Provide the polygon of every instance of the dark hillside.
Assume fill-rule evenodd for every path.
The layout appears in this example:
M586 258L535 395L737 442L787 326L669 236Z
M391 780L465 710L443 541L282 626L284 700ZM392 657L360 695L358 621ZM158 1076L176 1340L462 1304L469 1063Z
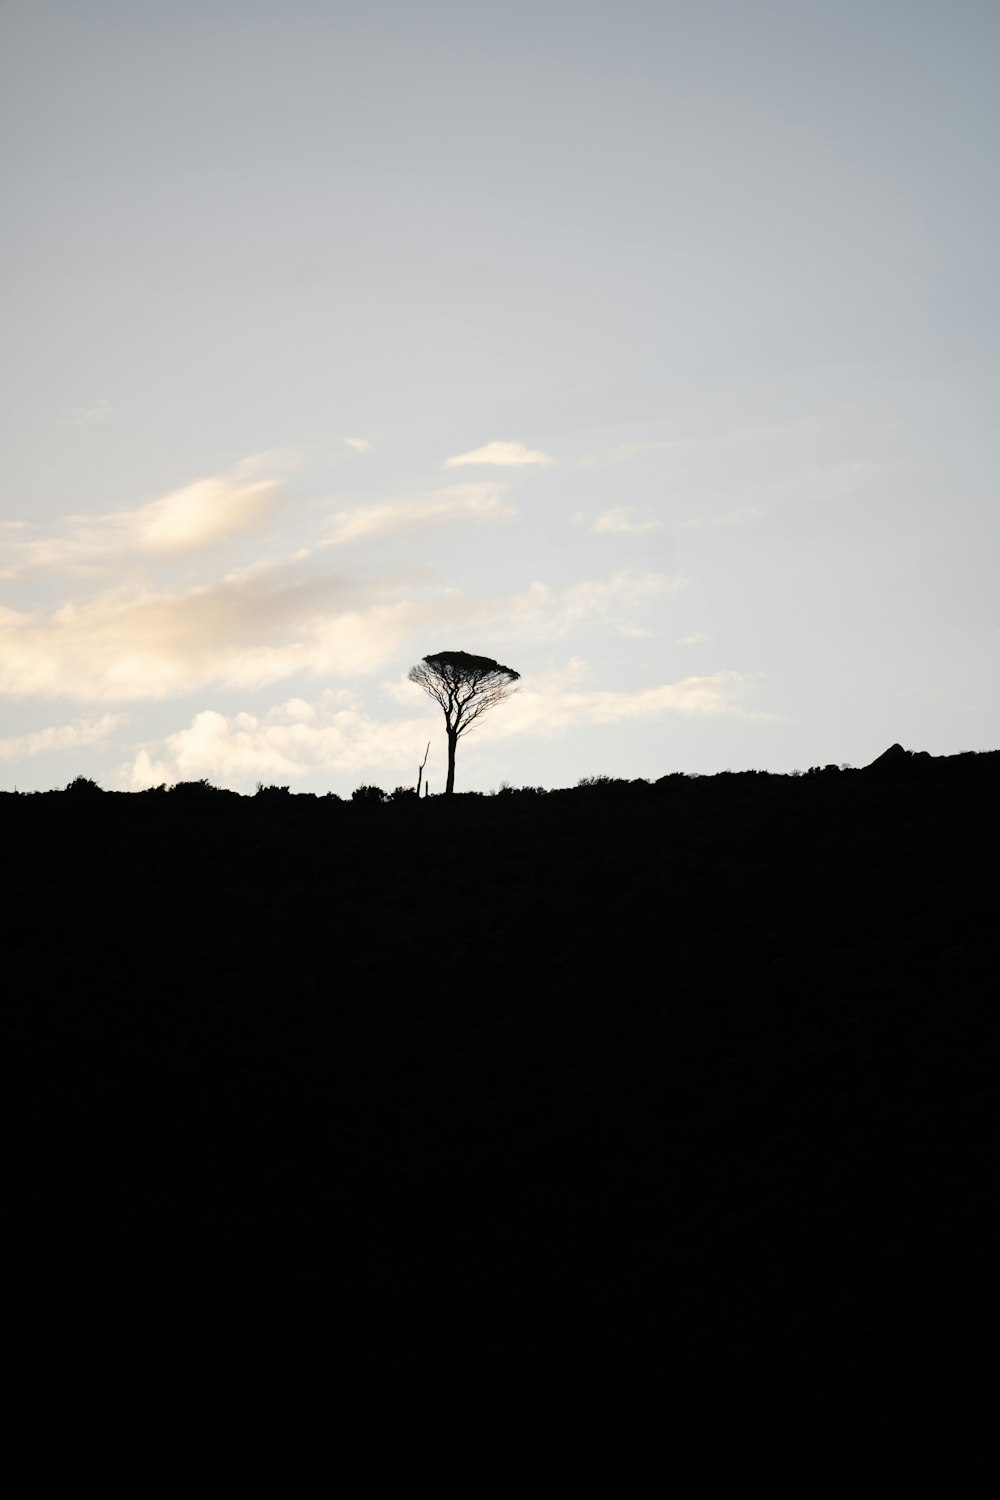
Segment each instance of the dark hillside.
M986 1394L969 1373L993 1348L989 1318L996 1258L998 820L1000 753L930 759L896 749L864 771L818 770L797 778L751 773L382 803L266 793L247 799L199 785L128 796L91 789L0 798L4 850L8 1096L13 1100L10 1180L16 1493L172 1491L185 1482L300 1494L644 1493L740 1494L780 1486L815 1494L816 1463L839 1493L910 1493L939 1468L955 1494L972 1478Z

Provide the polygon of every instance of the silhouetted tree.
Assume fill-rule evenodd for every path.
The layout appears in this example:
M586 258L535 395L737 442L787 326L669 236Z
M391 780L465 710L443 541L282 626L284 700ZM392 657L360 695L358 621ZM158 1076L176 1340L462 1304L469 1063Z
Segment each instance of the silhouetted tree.
M459 651L448 651L428 655L410 670L407 678L421 687L440 705L445 716L448 748L446 794L453 793L457 742L483 714L517 690L514 686L521 674L490 658Z

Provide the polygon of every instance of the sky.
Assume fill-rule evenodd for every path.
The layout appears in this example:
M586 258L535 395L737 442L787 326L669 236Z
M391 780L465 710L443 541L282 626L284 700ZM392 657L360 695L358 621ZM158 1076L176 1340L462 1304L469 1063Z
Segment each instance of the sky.
M580 779L868 763L893 742L941 755L1000 747L998 537L1000 7L992 0L423 0L58 0L0 2L0 318L0 788L47 789L84 775L115 791L197 779L251 793L259 783L317 792L413 784L427 741L430 792L443 790L446 754L442 712L406 675L424 654L453 649L489 656L521 672L520 688L459 744L456 790L572 786Z

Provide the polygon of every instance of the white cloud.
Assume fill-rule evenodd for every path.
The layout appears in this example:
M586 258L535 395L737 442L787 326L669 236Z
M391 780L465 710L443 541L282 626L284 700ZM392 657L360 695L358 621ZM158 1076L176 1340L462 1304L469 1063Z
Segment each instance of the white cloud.
M372 451L373 444L367 439L344 436L343 442L358 452L366 453Z
M677 638L677 644L691 646L695 646L709 643L711 638L708 634L698 631L691 631Z
M644 522L634 522L630 519L633 507L621 507L612 509L604 513L595 520L590 529L596 533L622 533L645 532L660 528L661 523L655 519Z
M311 724L316 722L318 716L316 706L299 697L293 697L283 704L269 711L268 718L270 722L286 722L304 724Z
M205 777L214 784L247 791L262 778L289 785L315 774L357 774L359 781L374 779L387 788L412 784L427 741L431 741L430 781L436 768L443 773L444 750L441 715L416 685L401 681L385 684L385 696L413 711L405 718L383 721L364 709L351 692L326 692L314 703L295 697L260 715L243 712L230 716L209 708L196 714L188 727L167 735L158 745L144 746L118 774L133 789ZM588 663L575 657L562 668L529 680L477 729L477 738L505 739L523 735L557 735L580 726L650 720L669 714L704 716L745 713L738 700L750 679L732 671L629 691L589 689L583 685L591 673Z
M539 451L528 449L524 444L514 441L494 441L474 450L448 458L443 467L450 468L472 465L520 466L527 465L550 465L555 461L548 455Z
M450 486L406 501L368 505L336 513L329 518L330 526L324 539L326 545L338 545L379 536L386 536L423 527L459 521L491 521L513 517L517 510L501 501L498 487L486 483Z
M263 718L246 712L230 716L209 709L196 714L189 727L168 735L159 746L140 748L131 766L122 768L121 774L132 789L205 777L216 785L248 790L260 779L273 779L284 785L314 774L357 773L359 778L380 777L390 790L395 784L410 784L428 740L436 738L440 716L430 705L424 713L407 719L383 722L361 708L349 693L327 693L313 705L296 698L271 709Z
M0 761L15 761L42 754L96 745L108 739L124 721L121 715L107 713L98 719L82 719L69 724L48 727L39 731L0 739Z

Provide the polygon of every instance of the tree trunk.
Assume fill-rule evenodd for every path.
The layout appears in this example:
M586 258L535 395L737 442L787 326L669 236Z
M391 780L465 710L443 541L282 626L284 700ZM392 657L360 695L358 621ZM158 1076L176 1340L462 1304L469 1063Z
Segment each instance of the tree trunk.
M452 794L454 789L455 765L455 758L457 743L457 734L449 729L448 734L448 753L447 776L445 791L446 796Z

